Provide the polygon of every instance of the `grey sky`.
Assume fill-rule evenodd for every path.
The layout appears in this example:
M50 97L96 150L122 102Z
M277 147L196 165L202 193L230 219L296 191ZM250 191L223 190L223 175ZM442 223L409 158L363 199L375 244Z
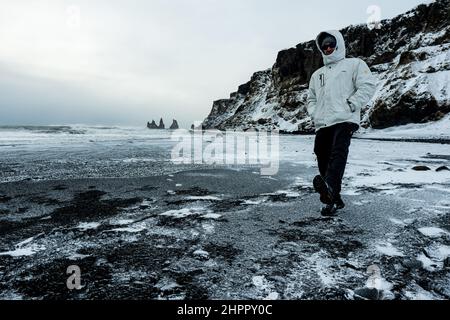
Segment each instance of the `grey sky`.
M225 98L241 84L248 81L253 72L269 68L273 65L278 51L312 39L321 31L327 29L339 29L351 24L365 23L369 16L366 9L371 5L378 5L381 10L381 19L391 18L420 4L431 2L422 0L381 0L376 2L361 0L336 1L332 0L299 1L289 0L55 0L1 0L0 5L0 124L65 124L72 123L141 125L152 118L157 120L162 116L168 124L175 117L186 127L194 121L205 119L214 100Z

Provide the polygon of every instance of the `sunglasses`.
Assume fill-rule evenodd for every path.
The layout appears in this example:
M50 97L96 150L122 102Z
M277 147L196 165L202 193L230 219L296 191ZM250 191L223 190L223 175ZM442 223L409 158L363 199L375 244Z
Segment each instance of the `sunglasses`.
M329 48L334 49L336 48L336 44L334 43L327 43L329 44L325 44L321 47L323 51L327 50Z

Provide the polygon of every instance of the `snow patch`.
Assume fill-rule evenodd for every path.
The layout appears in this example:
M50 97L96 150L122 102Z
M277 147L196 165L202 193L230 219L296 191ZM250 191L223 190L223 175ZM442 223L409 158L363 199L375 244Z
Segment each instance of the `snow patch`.
M397 256L399 257L403 257L404 255L400 250L396 248L390 243L384 243L376 246L376 250L385 255L393 257Z
M85 222L81 222L76 228L82 231L92 230L93 229L97 229L101 224L97 222L91 222L89 223Z
M38 252L46 249L46 247L41 245L33 244L30 246L22 248L18 248L14 250L0 253L0 256L6 256L8 255L14 257L29 256L33 255Z
M450 233L442 229L435 227L422 227L424 228L419 228L418 231L424 235L431 238L438 238L442 236L446 236L450 235Z
M221 198L214 196L191 196L184 198L187 200L191 200L208 201L218 201L222 200Z

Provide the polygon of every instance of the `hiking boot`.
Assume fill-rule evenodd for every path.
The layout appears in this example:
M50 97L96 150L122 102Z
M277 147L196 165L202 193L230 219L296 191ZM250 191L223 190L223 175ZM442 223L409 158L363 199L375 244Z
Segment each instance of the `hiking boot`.
M338 210L340 210L344 208L345 208L345 204L340 196L338 196L336 200L335 198L335 203Z
M313 185L316 192L320 194L320 201L325 204L329 205L333 204L333 198L332 193L330 188L324 179L319 175L318 175L314 178L313 183Z
M322 208L321 213L322 216L327 217L335 216L337 212L338 208L337 208L336 204L329 204Z

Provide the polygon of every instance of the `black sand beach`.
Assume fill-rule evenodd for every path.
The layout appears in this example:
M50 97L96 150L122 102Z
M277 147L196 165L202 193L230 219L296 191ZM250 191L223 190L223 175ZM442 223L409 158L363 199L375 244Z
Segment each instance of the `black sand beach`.
M448 259L432 272L425 270L416 257L423 252L432 258L434 248L450 245L449 237L429 238L417 231L422 225L434 225L449 231L448 215L436 215L423 221L421 211L409 212L404 203L388 195L367 192L362 195L345 197L348 206L338 218L324 219L320 217L318 199L310 188L295 184L293 177L300 175L306 179L312 179L314 172L296 164L285 163L277 176L263 177L253 168L183 170L177 173L144 178L72 179L44 181L20 181L0 184L1 223L0 230L0 290L2 298L39 299L344 299L372 297L388 299L405 298L422 289L435 298L450 298ZM66 269L72 265L80 266L82 289L68 290ZM379 290L367 290L366 285L374 270L379 270ZM430 196L413 188L403 196L419 200ZM381 254L373 245L382 241L395 244L385 246L386 254ZM352 199L366 204L362 206L352 204ZM387 217L395 217L397 224Z

